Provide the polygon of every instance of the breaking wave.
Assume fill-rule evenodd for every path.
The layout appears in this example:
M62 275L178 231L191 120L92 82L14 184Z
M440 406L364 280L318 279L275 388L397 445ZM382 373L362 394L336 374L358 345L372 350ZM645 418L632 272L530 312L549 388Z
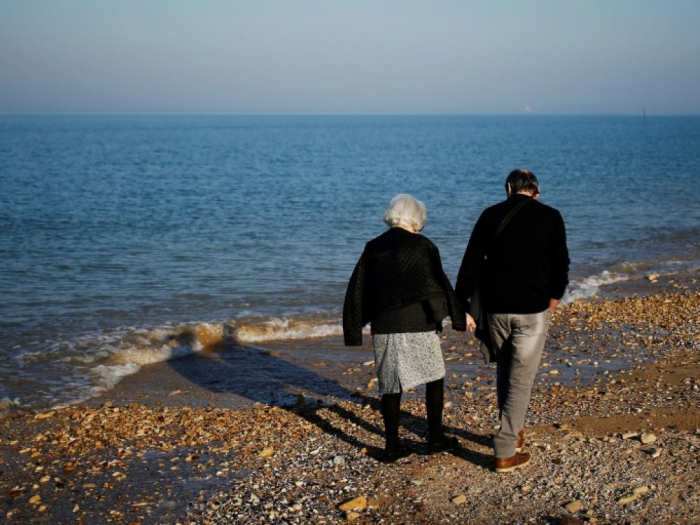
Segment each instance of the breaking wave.
M276 340L306 339L342 335L342 325L338 319L320 319L316 316L311 318L257 318L241 319L218 322L207 322L149 328L126 327L106 333L88 335L69 341L63 341L43 348L27 349L15 358L18 364L17 377L36 379L37 370L42 370L43 381L41 387L22 397L22 405L31 406L40 400L42 405L49 404L53 406L83 401L111 389L124 377L136 373L144 366L169 360L216 348L222 345L244 345ZM0 409L8 409L11 405L7 399ZM20 400L14 399L11 406L17 405Z
M598 292L601 286L629 279L632 277L628 274L617 273L615 272L603 271L602 273L577 280L572 280L567 288L567 290L562 300L562 304L567 304L577 300L589 298L595 296Z

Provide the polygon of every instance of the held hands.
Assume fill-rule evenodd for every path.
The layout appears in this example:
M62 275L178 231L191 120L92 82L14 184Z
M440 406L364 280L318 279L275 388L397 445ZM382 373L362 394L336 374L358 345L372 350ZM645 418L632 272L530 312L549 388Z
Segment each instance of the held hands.
M472 333L474 332L476 328L476 324L474 320L471 315L467 313L466 316L467 330Z

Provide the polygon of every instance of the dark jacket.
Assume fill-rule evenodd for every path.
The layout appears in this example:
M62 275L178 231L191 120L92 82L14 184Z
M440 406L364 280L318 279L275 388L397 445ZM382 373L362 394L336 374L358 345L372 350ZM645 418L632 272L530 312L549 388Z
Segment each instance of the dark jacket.
M534 199L519 210L494 243L495 231L508 212L522 200L532 197L516 193L505 201L485 209L473 229L459 272L456 287L456 293L465 308L469 309L468 302L478 283L485 310L490 313L503 313L524 314L544 311L549 305L550 298L561 299L568 283L569 259L564 222L558 211Z
M345 345L358 346L362 344L362 327L376 318L382 317L385 333L390 329L385 313L420 303L429 307L446 303L446 310L437 321L441 321L445 313L450 315L454 329L464 331L466 327L465 315L459 305L451 285L443 270L438 249L430 240L419 234L414 234L400 228L392 228L366 244L364 251L353 272L346 292L343 314L343 326ZM432 312L436 317L440 312Z

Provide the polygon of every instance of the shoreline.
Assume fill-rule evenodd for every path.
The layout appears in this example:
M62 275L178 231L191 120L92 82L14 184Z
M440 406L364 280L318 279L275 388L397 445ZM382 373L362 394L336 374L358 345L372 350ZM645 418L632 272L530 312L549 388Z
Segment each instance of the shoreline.
M149 369L149 365L157 364L202 352L206 354L221 347L257 348L261 351L278 349L283 353L288 352L289 360L306 367L313 366L313 362L304 359L304 355L332 351L331 361L352 361L354 349L343 348L341 341L342 323L339 318L319 315L309 317L251 317L183 322L161 325L127 326L103 332L89 333L83 337L69 337L60 344L66 347L32 351L14 357L20 361L0 363L10 371L14 365L16 373L8 375L0 405L0 419L9 411L40 410L78 404L110 394L125 378ZM594 301L601 286L608 287L604 297L634 295L642 290L650 294L665 282L690 280L697 271L679 270L652 280L640 277L617 281L618 276L605 272L595 277L571 285L575 288L587 288L586 294L573 301ZM471 373L475 370L463 369L459 373ZM363 348L365 352L371 357L371 349ZM42 336L37 333L34 337L38 339ZM615 370L614 363L609 368Z
M454 455L425 456L424 438L426 427L421 388L403 397L402 436L415 453L391 466L374 460L383 440L370 346L346 350L339 338L264 344L265 349L228 346L143 368L103 395L80 404L39 413L15 413L0 421L0 475L1 514L8 522L223 523L345 523L435 523L443 521L478 523L551 523L566 515L591 523L691 523L700 519L698 452L700 448L700 287L694 275L615 283L604 288L598 298L568 304L556 313L533 394L527 429L528 450L533 452L532 466L504 476L493 473L490 440L496 423L494 368L479 363L478 344L461 334L445 331L442 345L447 367L445 421L447 432L458 437L464 448ZM344 511L338 506L355 497L365 498Z

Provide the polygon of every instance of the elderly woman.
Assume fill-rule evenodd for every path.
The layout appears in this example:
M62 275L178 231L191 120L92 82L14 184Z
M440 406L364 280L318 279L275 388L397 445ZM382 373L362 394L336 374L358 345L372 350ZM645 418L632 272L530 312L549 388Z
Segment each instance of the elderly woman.
M383 461L392 462L407 454L400 445L398 433L401 392L426 383L426 407L428 422L428 452L432 454L453 449L459 445L456 439L445 436L442 424L444 365L438 334L442 329L442 320L449 315L455 330L465 331L467 322L472 329L473 320L465 315L443 270L438 249L429 239L419 234L425 225L427 214L425 205L410 195L401 194L393 198L384 216L384 222L390 227L388 231L367 243L350 279L346 294L343 315L344 340L347 346L360 346L362 342L362 329L369 321L371 328L386 437Z

